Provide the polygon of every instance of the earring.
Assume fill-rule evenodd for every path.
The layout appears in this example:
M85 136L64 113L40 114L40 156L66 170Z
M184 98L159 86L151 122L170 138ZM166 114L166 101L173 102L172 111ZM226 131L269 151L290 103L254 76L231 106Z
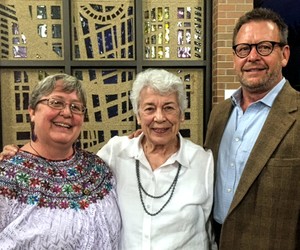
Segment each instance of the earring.
M82 144L81 146L80 136L79 134L79 136L73 144L73 148L81 148Z
M37 139L37 137L35 133L34 134L34 129L35 123L34 122L30 122L31 130L31 139L34 143Z

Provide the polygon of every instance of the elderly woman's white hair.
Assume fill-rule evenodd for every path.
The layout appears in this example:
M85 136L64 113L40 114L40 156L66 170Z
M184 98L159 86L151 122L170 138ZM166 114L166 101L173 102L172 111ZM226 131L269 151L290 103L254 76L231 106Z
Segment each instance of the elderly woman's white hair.
M185 90L183 82L180 77L179 77L174 74L162 69L148 69L144 71L137 74L136 80L133 83L132 91L131 92L130 97L133 108L134 113L138 116L138 112L140 100L140 94L142 90L146 87L148 87L152 89L156 92L162 95L168 95L173 93L177 94L178 101L182 115L187 107L187 102Z

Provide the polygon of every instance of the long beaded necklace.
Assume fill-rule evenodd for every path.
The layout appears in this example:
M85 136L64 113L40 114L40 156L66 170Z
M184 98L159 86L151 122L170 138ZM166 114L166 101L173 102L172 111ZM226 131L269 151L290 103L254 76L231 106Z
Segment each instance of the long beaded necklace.
M136 160L136 173L138 185L139 193L141 202L144 210L147 214L151 216L155 216L159 214L167 205L170 201L174 193L175 188L177 183L179 174L181 169L181 164L179 164L177 172L175 177L172 183L166 192L161 195L156 196L149 194L143 187L140 178L139 162L140 161ZM170 192L169 198L167 200L163 205L158 211L154 213L150 213L147 209L144 202L142 195L142 191L146 196L150 197L154 199L158 199L163 197L169 193Z

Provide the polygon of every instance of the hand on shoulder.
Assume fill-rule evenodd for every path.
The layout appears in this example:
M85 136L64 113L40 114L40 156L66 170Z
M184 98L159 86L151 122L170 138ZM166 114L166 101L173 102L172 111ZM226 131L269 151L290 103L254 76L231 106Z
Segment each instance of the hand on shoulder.
M142 133L142 129L139 129L137 130L127 136L129 137L127 138L132 139L137 137Z
M4 146L3 150L0 154L0 161L1 161L6 158L9 158L13 156L17 153L19 149L18 146L11 144L12 145L8 145Z

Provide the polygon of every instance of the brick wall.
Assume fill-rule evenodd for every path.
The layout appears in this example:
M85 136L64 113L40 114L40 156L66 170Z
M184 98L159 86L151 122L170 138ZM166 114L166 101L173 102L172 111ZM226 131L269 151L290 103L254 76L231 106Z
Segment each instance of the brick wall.
M213 39L212 52L212 101L213 105L216 104L224 99L225 89L235 89L239 87L239 84L237 80L233 69L232 52L231 45L232 47L232 34L234 26L238 18L246 12L253 8L253 0L213 0L213 34L212 41Z

